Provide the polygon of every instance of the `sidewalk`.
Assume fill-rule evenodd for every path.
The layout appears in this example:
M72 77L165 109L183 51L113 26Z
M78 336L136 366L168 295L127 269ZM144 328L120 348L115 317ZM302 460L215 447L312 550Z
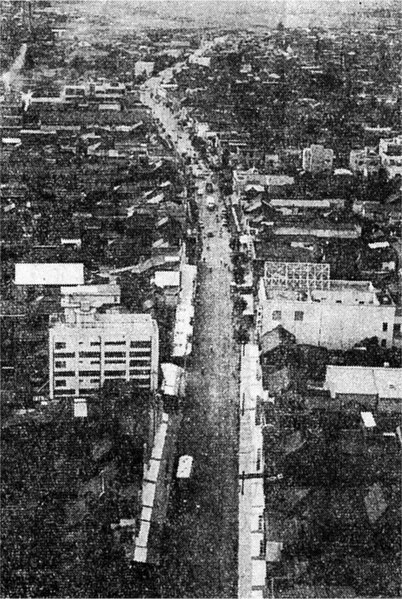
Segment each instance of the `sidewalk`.
M257 407L258 398L263 398L262 380L259 359L259 350L257 345L247 344L242 347L240 379L240 435L239 458L239 538L238 561L238 595L239 599L250 598L262 598L265 586L266 572L263 517L264 509L263 471L264 467L262 425L256 423Z

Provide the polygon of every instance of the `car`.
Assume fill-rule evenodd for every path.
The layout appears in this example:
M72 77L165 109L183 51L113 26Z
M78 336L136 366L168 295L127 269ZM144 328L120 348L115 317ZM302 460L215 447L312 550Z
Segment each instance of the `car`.
M206 185L206 191L209 193L213 193L214 189L212 184L211 182L207 182Z
M221 224L223 225L221 226L227 226L227 220L225 219L223 219Z

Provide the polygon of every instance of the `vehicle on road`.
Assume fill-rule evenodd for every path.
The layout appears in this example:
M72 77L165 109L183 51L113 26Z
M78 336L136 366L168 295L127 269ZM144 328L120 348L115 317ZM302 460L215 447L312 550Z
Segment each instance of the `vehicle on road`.
M214 235L215 234L211 231L210 230L207 234L208 239L209 238L212 238Z
M214 189L213 185L211 181L208 181L206 184L206 192L209 193L213 193Z
M212 196L208 196L206 199L206 206L208 210L212 211L214 210L216 206L216 202L214 197Z

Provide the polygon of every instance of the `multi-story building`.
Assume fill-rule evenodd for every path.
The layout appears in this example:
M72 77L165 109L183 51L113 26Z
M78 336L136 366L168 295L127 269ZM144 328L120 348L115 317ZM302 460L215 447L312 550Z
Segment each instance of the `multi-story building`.
M380 140L379 147L379 153L382 165L385 169L389 178L395 178L397 175L402 176L402 134L394 138L384 138Z
M64 396L81 397L91 394L103 386L105 381L112 380L134 381L140 389L153 391L157 388L158 380L159 340L157 323L147 314L132 314L119 312L119 307L109 309L102 313L96 310L105 298L108 304L118 303L120 293L113 288L117 286L109 286L111 295L108 296L107 286L100 286L100 296L96 299L96 294L90 292L88 285L82 291L83 303L73 294L64 297L65 314L52 317L49 333L49 376L50 398L55 398Z
M269 287L265 278L260 280L259 293L259 303L257 319L260 336L280 325L296 337L296 342L326 347L330 349L348 349L365 338L377 337L382 347L391 347L393 343L393 336L396 307L389 294L375 289L369 281L331 281L328 289L274 289Z
M313 144L308 148L304 148L303 151L302 166L303 170L313 173L330 172L332 171L334 153L332 149L328 149L319 144Z
M358 174L356 173L362 174L366 177L378 173L381 165L381 161L380 157L373 148L366 147L363 149L357 149L351 150L349 160L349 166L353 173Z

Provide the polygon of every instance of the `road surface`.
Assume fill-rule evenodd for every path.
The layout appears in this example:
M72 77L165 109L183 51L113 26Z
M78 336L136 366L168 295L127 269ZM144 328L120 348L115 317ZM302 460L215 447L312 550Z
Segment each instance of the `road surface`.
M156 573L159 597L237 597L238 493L238 421L239 349L233 339L232 306L230 295L231 272L230 267L229 231L221 226L222 200L216 192L217 206L216 211L207 211L204 197L197 196L200 207L200 219L204 224L203 250L198 273L199 288L194 323L193 353L187 367L187 390L182 422L178 437L178 455L188 454L194 457L193 473L186 489L174 486L169 504L168 517L162 542L161 563ZM142 100L152 108L153 115L160 120L176 146L178 153L195 154L187 133L178 126L176 115L157 98L156 91L167 73L147 81L143 89ZM203 189L212 172L208 174L202 182Z
M160 592L162 597L237 597L238 472L238 423L237 414L239 350L233 339L232 314L232 303L230 298L229 235L216 219L222 207L212 213L205 209L205 196L200 203L200 217L204 224L204 244L200 267L200 285L195 320L193 355L188 371L188 391L178 443L178 455L188 454L194 457L193 474L187 490L175 489L171 499L163 551ZM208 238L208 232L212 232L214 236Z

